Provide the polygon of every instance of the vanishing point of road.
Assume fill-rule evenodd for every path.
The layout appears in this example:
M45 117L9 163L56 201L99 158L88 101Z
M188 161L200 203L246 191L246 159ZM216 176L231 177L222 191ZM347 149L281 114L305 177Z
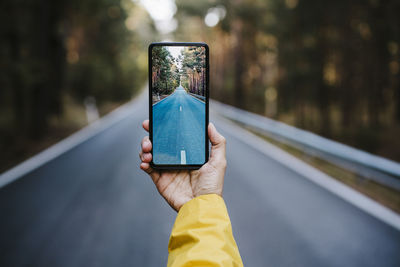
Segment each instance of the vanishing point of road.
M153 146L154 155L153 162L161 164L201 164L205 162L205 103L193 96L187 93L182 86L178 86L171 95L153 105L153 133L154 131Z

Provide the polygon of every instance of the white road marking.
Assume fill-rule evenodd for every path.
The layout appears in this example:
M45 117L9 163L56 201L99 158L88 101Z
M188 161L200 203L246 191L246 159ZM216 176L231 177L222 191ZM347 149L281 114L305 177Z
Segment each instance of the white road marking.
M122 120L136 113L145 107L142 103L147 103L146 100L148 91L143 89L141 94L133 100L123 105L91 124L85 127L59 142L53 145L9 170L1 174L0 175L0 188L1 188L14 181L24 176L34 170L63 154L82 143L83 143L96 135L111 127Z
M268 157L278 162L287 168L292 170L330 192L350 203L365 212L375 217L397 229L400 230L400 216L391 210L372 199L347 186L328 175L311 166L297 158L255 135L247 131L233 123L213 113L214 117L218 117L218 123L222 129L249 146L259 151Z
M181 164L186 164L186 154L185 150L181 150Z
M180 111L182 111L182 106L180 106Z

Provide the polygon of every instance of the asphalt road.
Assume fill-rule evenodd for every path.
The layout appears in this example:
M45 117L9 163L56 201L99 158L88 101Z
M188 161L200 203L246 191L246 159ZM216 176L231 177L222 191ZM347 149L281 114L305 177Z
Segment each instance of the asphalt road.
M145 134L140 124L147 115L147 103L144 98L130 116L27 175L0 189L0 266L165 266L167 258L167 245L170 231L176 215L158 195L151 181L139 168L138 150L140 140ZM228 167L225 182L224 196L231 218L234 232L245 266L400 266L400 232L357 208L247 145L220 119L211 114L210 118L227 138L227 153Z
M205 136L205 103L188 94L181 85L170 95L153 106L154 158L154 162L160 164L202 164L205 160L205 148L204 144Z

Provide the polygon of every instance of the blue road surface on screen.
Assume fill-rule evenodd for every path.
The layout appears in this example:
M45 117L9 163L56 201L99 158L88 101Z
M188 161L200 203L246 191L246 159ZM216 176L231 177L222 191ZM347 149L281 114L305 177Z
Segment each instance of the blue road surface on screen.
M178 86L172 94L164 99L153 105L153 162L156 164L203 164L205 161L205 103L187 93L182 86Z

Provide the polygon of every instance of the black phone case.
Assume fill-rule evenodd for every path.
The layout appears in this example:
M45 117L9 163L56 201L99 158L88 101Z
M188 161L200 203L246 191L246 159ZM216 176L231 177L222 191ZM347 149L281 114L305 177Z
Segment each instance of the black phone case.
M206 106L205 131L205 161L203 164L195 165L185 165L177 164L179 165L163 164L155 164L152 159L150 164L152 168L157 169L167 169L184 170L186 169L193 170L201 168L204 164L208 162L209 156L209 140L208 135L209 113L209 48L206 43L194 42L157 42L149 44L148 53L148 68L149 90L149 137L151 142L153 143L153 132L152 128L153 124L152 117L152 81L151 77L152 67L152 48L155 46L198 46L205 47L206 53L206 90L205 95L206 97L205 102Z

